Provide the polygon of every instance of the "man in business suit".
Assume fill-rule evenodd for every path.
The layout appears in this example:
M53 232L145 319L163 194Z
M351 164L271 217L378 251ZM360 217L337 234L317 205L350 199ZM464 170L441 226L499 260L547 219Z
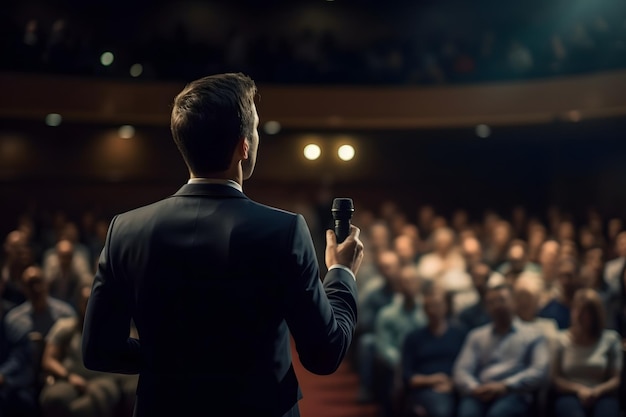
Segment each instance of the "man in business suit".
M291 362L289 332L292 336L303 367L316 374L330 374L338 368L350 345L357 317L355 276L363 256L363 246L359 238L359 229L352 225L349 237L339 245L332 231L328 230L325 258L328 271L322 283L314 246L303 216L259 204L244 196L241 183L250 177L255 165L258 143L258 117L255 105L256 87L252 79L242 74L222 74L199 79L186 86L175 99L171 119L172 135L188 167L191 179L176 194L161 201L114 217L99 262L85 318L83 338L83 361L89 369L120 373L139 373L135 416L205 415L298 416L299 387ZM129 337L131 317L137 326L138 339Z

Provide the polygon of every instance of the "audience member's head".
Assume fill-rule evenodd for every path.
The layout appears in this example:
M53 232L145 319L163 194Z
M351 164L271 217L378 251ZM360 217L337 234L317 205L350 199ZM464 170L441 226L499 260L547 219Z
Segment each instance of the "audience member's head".
M403 234L399 234L394 240L394 249L400 257L401 261L404 265L411 265L415 263L418 252L415 244L415 240L411 236Z
M558 241L551 239L545 241L541 246L539 257L539 262L542 268L549 268L556 265L559 257L560 251L560 245Z
M588 288L577 290L573 298L571 313L571 327L573 332L584 337L588 337L594 339L598 339L605 327L606 315L602 301L599 295L595 290Z
M584 286L592 288L599 288L602 284L604 280L605 257L603 246L595 245L587 249L584 253L583 264L581 268L581 276L584 282Z
M567 241L574 241L576 237L576 233L574 225L572 221L567 220L563 220L559 223L557 234L557 238L560 242Z
M561 241L559 257L569 257L578 258L579 253L578 252L578 248L576 243L574 240L570 240L566 239Z
M369 244L371 245L371 249L372 253L377 253L381 251L389 250L391 242L391 232L388 226L384 221L378 221L371 225L368 233L369 237Z
M607 235L610 242L615 242L616 239L619 233L623 231L623 220L620 218L611 218L608 223L607 228Z
M464 230L468 227L469 216L466 210L458 209L453 212L451 223L452 228L458 233Z
M411 265L405 265L400 269L398 284L399 282L399 291L402 295L408 299L414 299L420 292L421 284L421 280L418 274L415 266Z
M540 275L532 272L523 272L518 278L514 284L513 289L517 315L521 320L530 322L534 320L538 311L541 297L545 289L544 283Z
M501 275L489 280L484 300L485 307L492 321L496 327L508 327L515 316L515 305L512 290Z
M626 257L626 231L623 231L616 235L615 247L616 253L618 257Z
M576 292L578 290L583 287L584 283L580 275L580 267L576 258L567 256L565 257L561 257L558 262L558 271L557 276L559 285L562 293L566 300L571 300Z
M426 286L423 291L423 308L426 315L427 315L429 324L434 325L440 324L442 322L450 315L452 306L450 294L446 291L444 287L440 285L433 284Z
M57 242L55 248L56 252L59 262L61 269L65 271L69 270L71 267L74 254L74 244L70 240L64 239Z
M512 241L509 247L507 254L507 260L510 264L512 272L519 274L523 271L528 262L528 247L525 241L517 239Z
M546 227L540 224L531 223L528 228L528 245L531 247L539 247L543 244L547 237L547 232Z
M589 227L582 227L579 231L579 245L582 250L585 251L595 245L597 242L596 236Z
M398 288L398 284L401 267L401 263L400 258L396 252L392 250L384 250L378 254L376 265L378 270L381 275L394 289Z
M455 234L451 229L447 228L438 228L433 233L433 239L434 251L441 256L445 256L453 249L455 241Z
M467 268L470 268L474 264L482 261L483 257L483 251L482 246L479 240L475 237L469 237L462 240L461 247L461 251L462 255L465 260Z
M35 304L40 302L48 297L48 285L44 278L42 269L37 266L29 266L24 271L22 275L22 283L27 299Z
M15 230L7 234L4 243L5 263L9 268L18 267L25 267L32 262L32 252L28 244L27 236L23 231Z
M508 245L512 238L512 228L510 223L506 221L501 220L496 223L493 229L491 237L491 242L495 247L500 248L504 248Z
M487 283L492 273L490 266L486 263L481 261L471 265L468 272L471 278L472 283L475 289L481 298L484 296L487 287Z

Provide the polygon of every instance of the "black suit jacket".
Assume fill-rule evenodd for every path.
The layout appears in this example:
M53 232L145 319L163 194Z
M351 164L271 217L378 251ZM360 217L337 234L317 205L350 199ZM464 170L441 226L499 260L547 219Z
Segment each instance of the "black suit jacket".
M229 415L280 416L293 409L301 395L291 361L289 332L293 337L299 357L306 369L317 374L329 374L336 370L348 350L357 320L356 284L351 274L342 268L330 269L322 283L310 232L302 216L254 202L233 187L216 184L186 184L174 195L158 202L114 217L99 262L85 318L82 349L84 363L89 369L119 373L139 373L135 415L139 417L161 415L182 415L188 411L203 410L209 415ZM131 318L136 323L139 339L129 338Z

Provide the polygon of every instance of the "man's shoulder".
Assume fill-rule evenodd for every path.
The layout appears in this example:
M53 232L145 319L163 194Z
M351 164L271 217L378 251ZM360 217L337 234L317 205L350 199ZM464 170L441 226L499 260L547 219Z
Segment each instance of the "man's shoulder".
M5 320L6 322L17 323L24 320L28 320L30 316L28 315L31 310L31 303L28 301L26 301L14 307L6 313Z
M146 220L168 212L172 210L176 210L175 200L175 194L157 201L125 211L118 213L115 217L116 222L121 222L132 221L138 219ZM263 215L271 217L274 219L292 219L298 216L298 213L261 203L249 198L243 198L241 199L231 199L242 206L246 210L246 214L256 213L259 215Z
M474 340L483 338L488 336L492 331L493 327L491 323L487 323L479 326L472 329L467 332L467 337L468 339L472 339Z
M76 316L74 308L68 303L62 300L51 297L48 297L48 303L51 310L60 317L72 317Z

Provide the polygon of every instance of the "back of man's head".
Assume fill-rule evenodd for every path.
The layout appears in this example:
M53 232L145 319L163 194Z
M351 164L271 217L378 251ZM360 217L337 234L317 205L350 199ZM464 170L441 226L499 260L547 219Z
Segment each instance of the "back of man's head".
M173 138L190 171L198 176L221 172L229 168L235 148L242 138L251 136L255 121L254 100L257 90L254 80L240 73L229 73L209 76L190 82L176 97L173 104L170 127Z

